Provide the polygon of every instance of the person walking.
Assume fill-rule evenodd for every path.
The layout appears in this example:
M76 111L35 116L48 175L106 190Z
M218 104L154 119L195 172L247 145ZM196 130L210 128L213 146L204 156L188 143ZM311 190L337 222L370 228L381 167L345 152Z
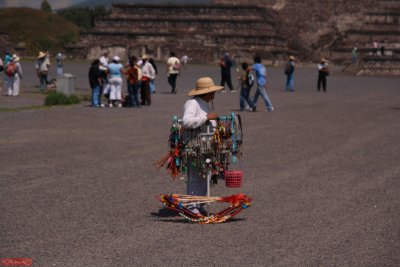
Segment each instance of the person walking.
M254 63L251 68L255 71L257 80L257 89L253 99L254 104L253 111L255 111L259 95L260 96L261 95L264 100L266 106L268 111L270 112L274 110L272 103L269 98L266 91L267 83L267 73L266 68L264 64L262 64L262 60L260 56L256 55L254 58Z
M92 107L101 107L101 93L103 81L102 76L102 74L99 67L100 65L100 61L99 59L95 59L92 63L90 68L89 71L88 76L91 89L92 89L91 104Z
M118 56L114 56L111 64L108 65L109 80L110 88L109 102L108 105L111 109L114 106L122 107L121 101L122 93L121 95L122 89L122 79L121 72L123 68L123 66L120 62L120 58Z
M247 103L251 110L251 111L255 111L256 107L250 96L250 91L254 83L254 77L251 73L250 69L247 63L242 63L241 68L242 66L242 71L243 70L239 79L241 84L240 99L240 111L243 111L245 108L246 101Z
M319 65L318 63L318 76L317 89L319 93L322 85L322 88L324 92L326 92L327 82L327 78L326 78L329 74L327 59L323 58L320 61Z
M212 126L213 130L216 126L216 120L219 116L213 112L209 105L213 100L215 96L215 92L223 89L223 86L216 86L211 78L207 77L202 77L196 81L196 88L189 91L188 96L193 97L185 102L183 109L182 125L184 128L192 133L200 133L202 127L208 124ZM188 181L187 184L187 195L203 196L207 196L207 179L204 179L200 171L201 166L190 163L195 159L189 159L188 166L195 166L188 169L187 174ZM199 204L187 207L194 213L206 213ZM196 134L192 134L192 138L197 138Z
M170 56L167 60L167 70L168 82L171 87L171 92L172 94L176 94L177 92L177 87L176 85L177 77L180 73L181 64L180 60L176 57L175 52L170 52Z
M7 75L9 79L7 91L7 95L10 96L17 96L19 95L20 87L20 80L21 82L23 72L22 71L22 67L19 61L21 59L15 54L14 54L11 59L6 66L6 75Z
M142 68L141 91L141 104L144 105L150 106L151 104L150 82L150 81L155 78L156 73L152 65L149 61L149 57L148 55L144 55L142 56L143 64Z
M235 65L229 56L229 53L225 53L223 57L221 59L219 63L221 70L221 81L220 85L224 87L226 82L231 93L238 91L234 89L232 84L231 75L231 68ZM225 89L221 92L226 92Z
M358 59L358 52L356 47L354 47L352 51L352 63L354 64Z
M284 72L287 77L286 82L286 91L290 91L291 92L295 91L294 86L294 80L295 62L295 58L296 57L290 56L288 61L285 66L285 70Z

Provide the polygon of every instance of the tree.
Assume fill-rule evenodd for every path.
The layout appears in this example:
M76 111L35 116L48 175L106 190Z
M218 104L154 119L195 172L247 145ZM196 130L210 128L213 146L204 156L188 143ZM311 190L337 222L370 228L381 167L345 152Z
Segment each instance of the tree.
M51 14L52 10L51 6L47 0L43 0L41 4L41 10L46 12L50 12Z

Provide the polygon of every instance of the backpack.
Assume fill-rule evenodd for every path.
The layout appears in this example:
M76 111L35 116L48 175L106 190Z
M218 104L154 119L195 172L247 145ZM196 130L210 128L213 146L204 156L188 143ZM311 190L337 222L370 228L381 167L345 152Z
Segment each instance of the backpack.
M247 88L251 88L254 85L255 79L254 75L249 71L248 70L246 80L246 85L249 87Z
M179 71L181 67L181 66L179 62L180 61L176 61L173 67L174 72L175 71Z
M11 62L6 66L5 71L5 73L10 77L14 76L17 71L17 67L15 63L16 62Z
M290 62L286 63L284 71L284 75L285 74L287 75L291 73L292 68L290 63L288 63Z

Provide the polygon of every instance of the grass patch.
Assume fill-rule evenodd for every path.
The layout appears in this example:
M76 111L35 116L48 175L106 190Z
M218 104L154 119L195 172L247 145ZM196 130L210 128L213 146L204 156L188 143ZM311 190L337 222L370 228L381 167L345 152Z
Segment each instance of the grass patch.
M64 105L80 104L80 99L75 95L67 96L66 94L59 92L51 92L46 96L44 104L45 106Z

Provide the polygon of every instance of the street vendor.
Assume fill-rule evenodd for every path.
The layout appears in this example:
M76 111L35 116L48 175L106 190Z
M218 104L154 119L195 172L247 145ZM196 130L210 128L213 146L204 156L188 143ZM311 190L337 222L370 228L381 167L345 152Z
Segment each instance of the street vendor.
M215 128L215 120L219 116L211 110L209 104L214 98L215 92L223 89L224 87L215 85L212 79L208 77L204 77L197 80L196 84L196 88L189 91L188 96L193 97L186 101L183 110L182 126L186 129L199 129L207 123L211 123ZM187 173L188 177L187 190L187 195L206 196L207 192L207 180L200 174L199 165L195 168L189 168ZM200 206L198 207L191 207L192 213L199 213Z

